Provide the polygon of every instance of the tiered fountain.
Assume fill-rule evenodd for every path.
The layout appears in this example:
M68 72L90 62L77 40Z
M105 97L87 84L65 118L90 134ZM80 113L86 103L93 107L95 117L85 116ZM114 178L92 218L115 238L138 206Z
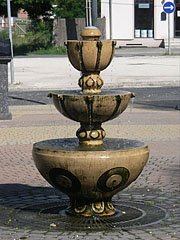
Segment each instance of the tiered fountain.
M148 146L141 142L136 140L111 138L104 138L106 134L104 129L101 126L102 123L115 118L123 112L128 105L130 98L134 97L134 93L125 91L105 90L101 91L103 81L99 74L101 70L105 69L110 63L113 56L115 45L115 41L105 41L99 40L101 33L96 27L85 27L81 34L83 41L76 41L70 40L65 43L68 52L68 56L71 63L77 70L81 71L82 75L79 80L79 85L82 90L62 91L49 93L49 97L52 97L54 104L58 111L68 118L81 123L76 133L77 138L68 138L47 140L35 143L33 147L33 157L37 168L44 178L53 186L69 196L71 205L65 212L79 216L84 216L88 217L93 216L110 216L115 214L116 210L111 201L113 195L125 188L137 178L143 169L148 159L149 153Z

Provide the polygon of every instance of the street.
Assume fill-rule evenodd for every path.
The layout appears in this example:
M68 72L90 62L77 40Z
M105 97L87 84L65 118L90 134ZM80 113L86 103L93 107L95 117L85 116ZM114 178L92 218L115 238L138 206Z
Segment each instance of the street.
M100 74L104 82L103 88L117 88L162 87L171 87L180 86L180 56L163 56L159 53L156 55L145 55L145 50L143 50L143 55L138 56L139 50L132 50L133 56L120 56L126 50L120 49L115 51L115 56L109 66L104 70ZM14 84L10 84L11 82L9 76L9 91L15 91L44 90L62 90L79 89L78 84L78 80L80 77L80 72L73 67L69 61L67 56L58 56L50 57L52 56L41 57L35 56L37 57L26 57L14 58L14 62L15 80Z
M171 109L171 110L179 108L180 104L180 87L156 87L152 88L148 87L150 88L119 88L119 90L127 90L135 93L135 98L134 103L133 103L135 107L147 108L156 109ZM47 95L51 90L50 88L49 90L23 91L12 91L12 89L9 93L9 104L10 106L17 105L35 105L39 104L43 105L50 104L51 102Z

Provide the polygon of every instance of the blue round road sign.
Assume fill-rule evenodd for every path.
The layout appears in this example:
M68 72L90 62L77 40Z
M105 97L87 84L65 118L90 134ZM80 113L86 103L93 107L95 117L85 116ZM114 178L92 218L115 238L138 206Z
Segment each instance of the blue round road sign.
M170 2L166 2L163 6L163 8L164 12L169 14L174 12L175 11L175 7L174 3Z

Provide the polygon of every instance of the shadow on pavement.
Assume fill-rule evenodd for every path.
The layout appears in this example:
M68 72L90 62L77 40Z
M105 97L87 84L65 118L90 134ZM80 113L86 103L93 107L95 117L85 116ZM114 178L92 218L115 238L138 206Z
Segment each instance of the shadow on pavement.
M9 98L10 99L22 101L27 104L24 105L28 105L28 102L30 104L34 103L44 105L46 105L46 103L38 101L37 101L30 99L23 98L19 97L12 96L8 96ZM19 102L20 106L22 102Z
M42 196L42 194L47 195L63 195L59 191L54 188L50 187L46 187L32 186L24 184L14 183L16 184L0 184L0 198L12 197L12 199L16 197L15 196L22 198L26 196L27 195L36 194L40 193ZM1 206L1 201L0 204Z
M157 102L153 101L143 102L138 102L138 100L135 104L134 102L134 107L137 108L145 109L160 110L165 110L163 111L172 110L180 110L180 101L174 100L170 100L172 101L164 102L160 102L162 101Z
M135 99L133 104L131 104L135 107L140 108L150 109L165 110L180 110L180 87L159 87L155 88L113 88L111 89L118 90L116 89L133 92L135 93ZM37 104L44 105L52 104L52 100L47 97L48 93L55 90L38 90L34 91L13 91L9 92L8 100L9 100L9 106L28 105L33 105Z

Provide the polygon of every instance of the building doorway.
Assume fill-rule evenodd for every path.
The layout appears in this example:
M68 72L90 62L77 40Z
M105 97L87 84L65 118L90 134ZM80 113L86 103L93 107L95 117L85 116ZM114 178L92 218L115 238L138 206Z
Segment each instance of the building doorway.
M154 0L135 0L135 38L153 38L154 36Z
M175 0L175 4L176 8L174 14L174 25L175 29L174 36L180 38L180 0Z

